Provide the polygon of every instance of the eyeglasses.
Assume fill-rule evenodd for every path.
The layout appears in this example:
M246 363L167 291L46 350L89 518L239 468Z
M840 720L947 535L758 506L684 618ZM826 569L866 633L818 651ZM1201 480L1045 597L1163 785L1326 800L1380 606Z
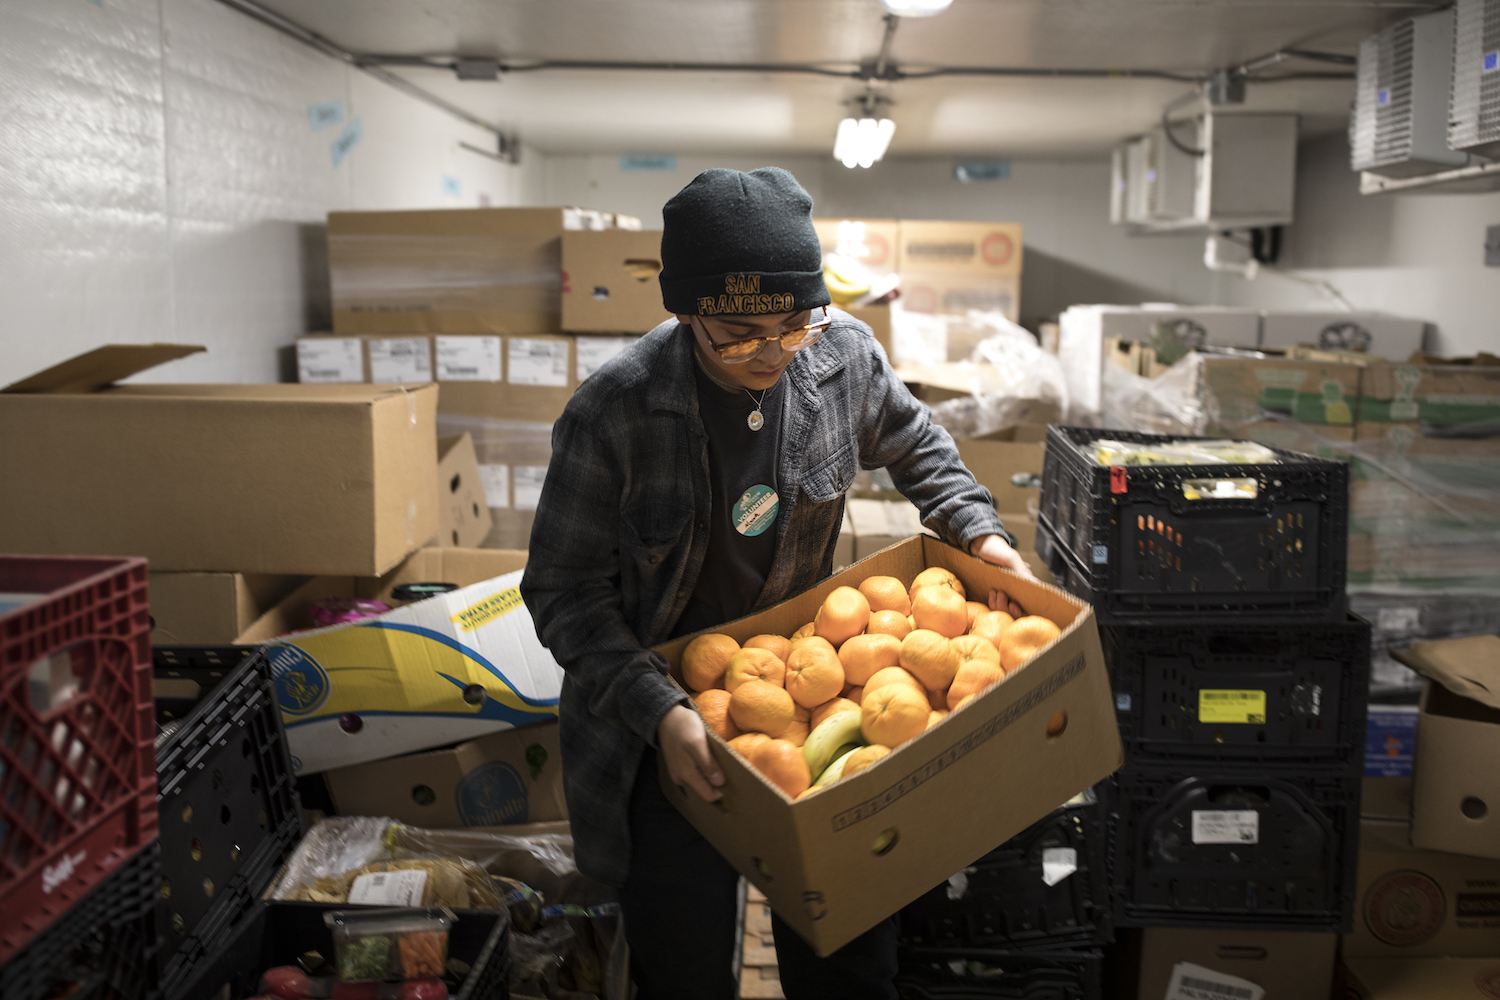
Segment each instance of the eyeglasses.
M703 326L704 335L712 349L718 353L720 360L726 364L735 364L748 362L762 351L770 341L779 341L782 350L790 353L803 349L820 339L833 320L825 307L811 311L815 321L777 336L740 339L725 343L716 343L708 333L707 326Z

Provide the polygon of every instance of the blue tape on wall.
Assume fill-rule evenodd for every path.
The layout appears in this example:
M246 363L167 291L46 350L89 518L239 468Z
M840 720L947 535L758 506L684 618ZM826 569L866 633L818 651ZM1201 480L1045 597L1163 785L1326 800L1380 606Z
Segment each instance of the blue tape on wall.
M672 171L676 169L675 155L669 154L633 154L620 156L620 170L624 172L659 171Z
M340 99L336 99L308 106L310 129L315 132L344 122L345 118L344 102Z
M345 128L331 146L332 163L335 168L339 167L344 160L360 141L362 137L362 125L360 117L355 117Z

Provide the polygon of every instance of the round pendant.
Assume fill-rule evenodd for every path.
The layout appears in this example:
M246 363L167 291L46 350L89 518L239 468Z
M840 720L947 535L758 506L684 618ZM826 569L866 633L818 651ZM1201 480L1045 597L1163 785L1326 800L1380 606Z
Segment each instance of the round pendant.
M747 421L748 427L753 431L759 431L764 424L764 417L758 408L748 416Z

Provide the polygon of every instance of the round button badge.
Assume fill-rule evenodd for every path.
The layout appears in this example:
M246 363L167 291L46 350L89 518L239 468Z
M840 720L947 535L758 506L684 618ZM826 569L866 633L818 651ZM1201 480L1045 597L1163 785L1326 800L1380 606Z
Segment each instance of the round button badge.
M732 508L732 519L736 530L743 535L750 537L758 536L770 528L775 521L779 503L778 494L768 486L758 484L746 490Z

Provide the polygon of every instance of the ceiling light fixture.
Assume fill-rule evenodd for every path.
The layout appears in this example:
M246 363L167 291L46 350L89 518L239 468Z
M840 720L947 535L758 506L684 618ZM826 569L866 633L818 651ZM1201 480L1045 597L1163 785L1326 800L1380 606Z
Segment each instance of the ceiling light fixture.
M892 14L904 17L929 17L945 11L954 0L881 0L883 7Z
M883 158L891 142L896 126L893 120L880 114L880 105L890 103L888 99L868 92L851 102L857 115L843 118L838 126L833 154L847 168L868 168Z

